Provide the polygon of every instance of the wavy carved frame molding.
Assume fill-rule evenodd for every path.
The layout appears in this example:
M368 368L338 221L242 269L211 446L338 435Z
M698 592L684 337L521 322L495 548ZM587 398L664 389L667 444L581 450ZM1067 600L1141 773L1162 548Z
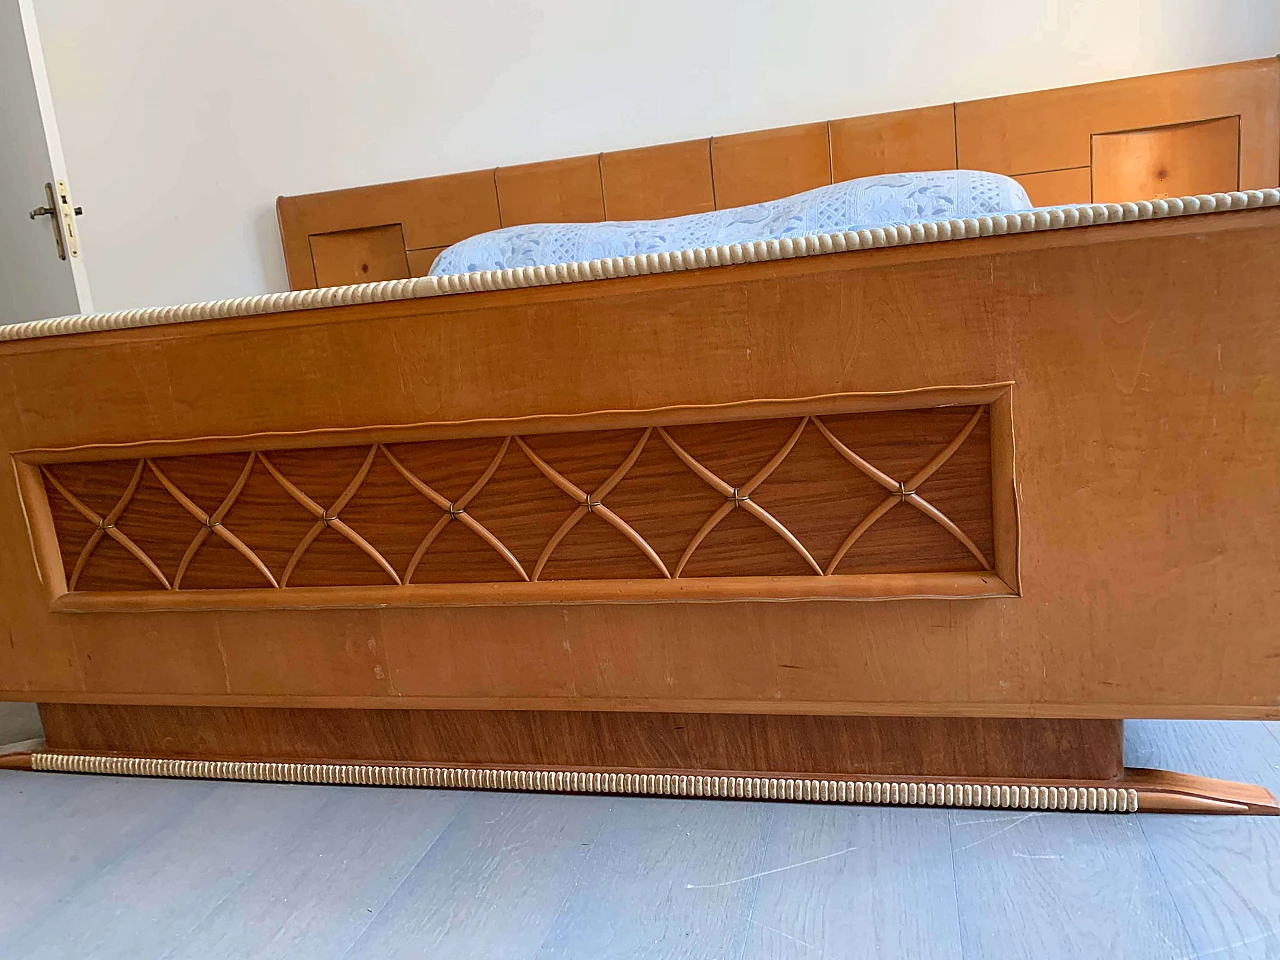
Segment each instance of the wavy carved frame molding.
M890 599L918 597L965 598L1017 596L1019 539L1014 464L1011 383L932 388L894 393L833 395L792 400L758 400L727 404L478 421L23 451L14 460L37 565L55 611L88 612L194 609L236 609L705 600ZM785 459L805 429L816 429L841 459L884 490L880 504L850 530L833 558L820 563L784 525L751 498L753 493ZM603 502L648 444L664 445L724 502L708 516L675 564L665 563L642 536ZM521 564L500 540L467 512L468 503L492 476L506 451L517 448L566 496L567 515L534 564ZM833 435L821 418L847 414L912 411L961 406L978 408L953 439L909 479L889 476ZM377 549L338 516L381 452L409 484L444 514L425 534L406 571L397 571ZM972 571L840 574L835 570L854 542L897 504L910 504L966 548L978 567ZM275 573L221 521L257 460L313 520L282 573ZM916 489L960 448L983 415L989 419L992 538L990 557ZM683 576L686 563L718 523L739 508L788 544L812 572L809 576ZM667 428L789 418L796 421L785 444L748 482L735 488L686 451ZM168 577L115 524L147 468L200 525L175 576ZM648 558L658 572L647 579L541 579L542 570L570 529L594 512ZM463 498L450 502L398 461L386 445L422 441L503 437L498 455ZM523 437L616 429L641 430L639 442L603 485L586 492L529 447ZM444 526L461 520L519 574L514 582L411 583L412 573ZM383 569L390 582L383 586L288 586L288 579L312 542L331 527ZM272 464L273 451L367 445L363 466L333 504L318 503ZM156 466L152 458L249 451L238 485L211 514L192 502ZM272 589L179 589L181 577L201 543L218 536L254 566ZM52 467L106 461L136 460L132 479L112 510L104 514L93 510L58 481ZM152 573L157 590L76 592L77 581L96 545L108 540L119 544ZM77 562L64 563L49 496L60 496L95 528Z

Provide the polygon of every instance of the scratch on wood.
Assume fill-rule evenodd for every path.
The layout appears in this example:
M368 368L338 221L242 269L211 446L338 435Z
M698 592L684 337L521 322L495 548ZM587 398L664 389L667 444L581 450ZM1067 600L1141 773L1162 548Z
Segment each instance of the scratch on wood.
M706 889L717 888L745 882L755 879L805 866L822 861L844 855L857 849L857 847L850 847L839 851L796 863L764 871L743 877L710 884L686 884L686 889Z

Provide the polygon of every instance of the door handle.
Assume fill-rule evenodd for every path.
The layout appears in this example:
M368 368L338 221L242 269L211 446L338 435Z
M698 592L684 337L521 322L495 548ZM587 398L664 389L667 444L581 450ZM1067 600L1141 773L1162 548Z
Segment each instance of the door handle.
M50 216L59 259L66 260L69 256L78 258L78 239L73 218L83 214L82 207L77 206L73 208L70 203L68 186L64 180L58 180L56 192L53 183L45 183L46 205L30 210L29 217L32 221L41 216Z

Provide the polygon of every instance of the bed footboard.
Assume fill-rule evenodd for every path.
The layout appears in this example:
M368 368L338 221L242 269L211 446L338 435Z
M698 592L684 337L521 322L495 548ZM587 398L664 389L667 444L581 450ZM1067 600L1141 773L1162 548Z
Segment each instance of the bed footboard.
M0 487L0 684L6 697L42 703L51 736L36 765L217 776L354 777L557 788L886 796L1057 805L1059 788L1149 809L1274 810L1264 791L1123 769L1118 722L1127 717L1280 718L1280 580L1279 390L1280 208L1268 208L850 252L587 282L346 305L0 342L0 437L14 480Z

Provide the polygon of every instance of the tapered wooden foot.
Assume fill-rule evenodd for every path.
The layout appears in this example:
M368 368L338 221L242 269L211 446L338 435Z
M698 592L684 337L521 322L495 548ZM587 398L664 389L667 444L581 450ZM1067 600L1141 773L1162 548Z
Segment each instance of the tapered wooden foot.
M1123 779L1124 784L1136 790L1139 798L1139 809L1146 812L1222 814L1280 815L1280 805L1270 791L1260 786L1155 769L1126 768Z
M32 752L16 752L7 754L0 755L0 769L23 769L28 770L32 768Z

